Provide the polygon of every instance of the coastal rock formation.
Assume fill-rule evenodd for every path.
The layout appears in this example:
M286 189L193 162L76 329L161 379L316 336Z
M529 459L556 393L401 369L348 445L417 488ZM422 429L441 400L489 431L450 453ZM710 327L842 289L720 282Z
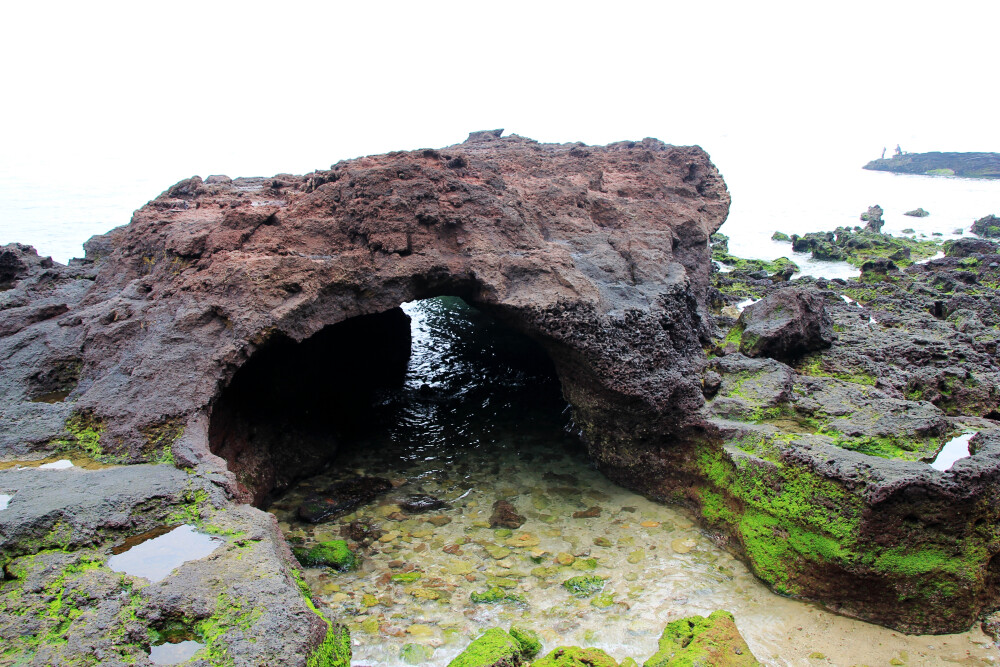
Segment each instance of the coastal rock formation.
M891 157L871 161L865 165L863 169L909 174L957 176L971 178L1000 178L1000 153L972 152L929 152L925 153L903 153Z
M784 361L793 360L807 353L829 347L834 339L832 322L826 312L823 298L804 290L788 289L778 291L746 307L739 317L735 328L740 334L740 351L748 357L765 356Z
M15 243L0 254L0 458L29 458L76 449L107 463L163 462L190 471L178 485L207 484L226 494L218 513L244 512L255 521L253 553L279 554L260 567L274 575L273 593L298 601L277 604L301 622L259 614L248 582L259 580L255 570L231 567L230 607L217 611L215 586L205 586L199 609L211 623L236 612L235 630L222 641L235 664L304 664L308 646L342 665L341 632L309 611L295 581L296 567L270 517L238 502L258 503L326 465L336 451L338 429L349 428L354 405L400 379L409 351L406 320L397 307L403 302L441 295L456 295L539 340L553 360L575 420L599 466L615 467L671 438L698 431L703 400L699 377L711 329L705 307L709 285L708 239L727 217L730 195L704 150L647 140L603 146L549 145L491 130L447 149L400 152L346 161L308 175L180 181L134 214L130 223L86 243L87 257L62 267ZM281 660L247 646L263 631L280 638L295 626L300 633ZM111 548L143 527L128 524L91 542L97 571L103 572ZM0 512L0 560L7 565L36 548L7 533L8 511ZM244 544L244 528L222 535L228 548ZM204 517L191 515L191 522L204 528Z
M936 247L947 255L901 269L885 259L865 259L860 279L774 281L738 271L716 275L717 346L709 369L715 389L705 411L723 446L711 439L690 445L671 481L659 484L664 497L681 490L709 523L722 530L736 550L744 553L758 575L781 593L821 600L831 609L909 632L948 632L967 629L982 615L997 609L1000 578L1000 450L999 335L1000 259L997 245L980 239L963 239ZM727 342L737 323L724 306L749 297L769 299L803 290L822 300L837 333L830 349L785 361L746 357ZM837 231L843 248L855 263L874 249L865 243L867 232ZM946 456L960 434L974 432L968 451ZM910 240L887 237L885 251Z
M984 238L1000 238L1000 218L991 214L977 220L972 224L970 231Z

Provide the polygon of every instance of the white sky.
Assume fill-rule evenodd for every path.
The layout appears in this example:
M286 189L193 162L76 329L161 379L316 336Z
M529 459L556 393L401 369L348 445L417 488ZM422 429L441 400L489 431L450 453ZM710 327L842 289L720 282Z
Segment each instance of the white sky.
M5 162L52 167L83 164L94 156L191 158L191 171L304 171L359 154L455 143L471 130L499 127L544 141L607 142L653 135L672 143L728 144L765 147L775 139L811 146L867 144L870 153L899 140L907 150L1000 150L995 48L1000 2L757 3L753 2L406 2L201 2L8 3L0 42L5 96L0 146Z

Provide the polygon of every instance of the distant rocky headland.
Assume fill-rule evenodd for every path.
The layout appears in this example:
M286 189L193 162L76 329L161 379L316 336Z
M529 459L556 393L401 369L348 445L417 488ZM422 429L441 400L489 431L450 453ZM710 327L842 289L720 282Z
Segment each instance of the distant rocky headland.
M957 176L967 178L1000 178L1000 153L984 152L928 152L924 153L900 153L888 158L872 160L863 167L864 169L908 174Z

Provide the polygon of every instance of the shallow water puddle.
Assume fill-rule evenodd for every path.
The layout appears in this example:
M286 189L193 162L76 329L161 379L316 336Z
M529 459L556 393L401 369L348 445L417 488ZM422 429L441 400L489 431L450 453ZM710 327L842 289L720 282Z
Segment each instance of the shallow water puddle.
M113 554L108 561L108 567L114 571L145 578L152 582L160 581L185 562L202 558L210 554L221 544L222 540L197 532L190 524L174 527L163 527L129 539L119 547L113 550Z
M193 640L188 640L175 643L167 643L151 646L150 653L150 661L155 664L166 665L178 664L187 660L194 656L200 649L204 647L204 644Z
M332 471L304 482L270 507L290 542L307 546L351 534L362 540L360 569L340 574L323 568L305 569L317 607L351 628L356 663L372 665L445 665L483 629L516 623L538 631L546 652L564 644L600 647L619 660L629 655L641 663L655 652L663 627L674 619L723 609L731 611L755 655L766 665L887 664L894 659L913 664L993 665L1000 655L980 630L953 636L915 637L822 611L816 607L773 594L681 510L652 502L613 484L592 468L577 438L564 431L568 413L537 391L546 378L488 367L501 352L482 335L482 325L462 318L463 306L431 299L407 309L413 319L413 349L406 386L379 406L371 431L344 445ZM391 479L396 487L346 516L313 525L299 520L296 509L309 496L355 474ZM495 501L507 500L526 522L515 530L489 527ZM445 502L445 506L422 513L404 511L410 496L424 493ZM577 597L562 584L581 575L602 577L593 592Z
M945 471L950 470L954 463L961 459L971 456L969 445L970 441L975 434L975 432L963 434L954 438L945 444L939 452L934 460L930 465L935 469L941 471Z
M54 470L71 468L75 466L69 459L61 459L59 460L43 464L37 467L42 470L46 470L50 469Z
M34 460L16 460L0 461L0 470L12 469L17 470L42 469L47 470L77 468L85 470L95 470L116 467L112 464L101 463L88 458L64 453Z

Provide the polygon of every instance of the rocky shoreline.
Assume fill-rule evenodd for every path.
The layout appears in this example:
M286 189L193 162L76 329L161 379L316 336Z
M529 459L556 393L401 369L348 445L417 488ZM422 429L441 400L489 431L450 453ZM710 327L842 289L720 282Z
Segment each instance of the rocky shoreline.
M908 174L957 176L967 178L1000 178L1000 153L978 152L929 152L925 153L902 153L891 157L874 160L865 165L863 169Z
M839 253L863 270L855 281L791 280L795 265L731 258L731 272L712 270L710 239L728 215L729 194L704 151L647 140L600 146L543 144L491 130L450 148L359 158L307 175L265 179L193 178L180 182L136 212L130 224L88 241L86 258L61 266L16 243L0 248L0 463L0 491L10 502L0 513L0 610L1 664L146 664L157 635L182 627L205 644L188 665L344 665L350 662L350 637L338 621L319 614L274 517L253 507L324 467L338 448L333 427L406 361L410 344L399 304L438 295L457 295L539 341L551 359L592 460L610 479L659 500L687 505L775 591L910 633L962 631L1000 606L998 583L1000 462L998 368L1000 257L990 242L963 238L934 259L929 247L858 229L804 237L814 252ZM214 551L156 582L110 569L111 556L159 528L190 525L218 540ZM683 664L702 645L695 635L724 625L727 664L756 664L729 620L713 614L709 623L692 618L687 640L672 623L650 665ZM474 644L458 664L615 664L566 646L536 660L516 633L495 629L486 660ZM102 470L43 471L11 464L71 452L110 465ZM939 472L927 464L951 436L973 429L972 455ZM346 568L345 544L297 556ZM360 363L373 385L329 386ZM341 407L320 418L316 405Z

